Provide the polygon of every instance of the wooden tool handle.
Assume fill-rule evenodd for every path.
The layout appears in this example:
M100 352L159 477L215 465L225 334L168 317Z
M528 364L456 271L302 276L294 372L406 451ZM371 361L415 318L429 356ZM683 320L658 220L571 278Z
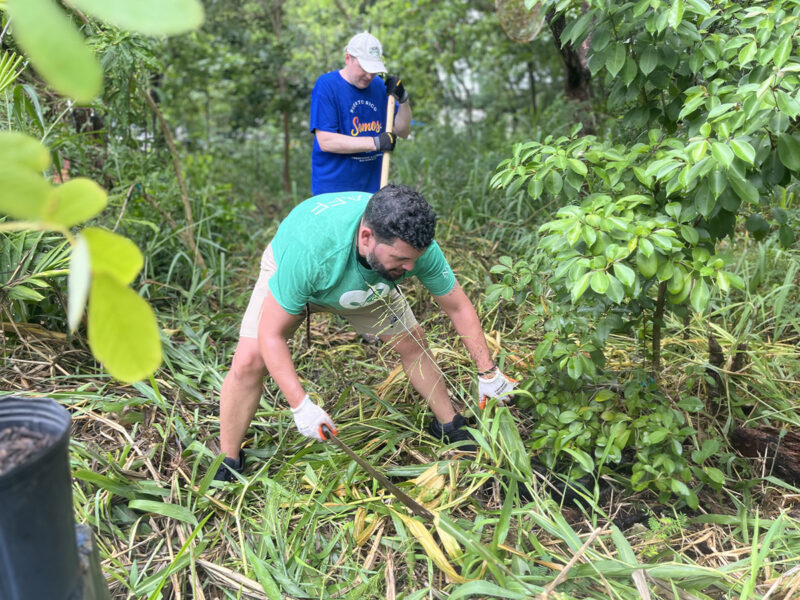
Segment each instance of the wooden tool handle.
M387 103L386 122L386 132L391 133L393 132L395 100L393 96L389 94ZM380 188L382 188L388 183L388 179L390 162L391 152L383 152L382 162L380 184Z

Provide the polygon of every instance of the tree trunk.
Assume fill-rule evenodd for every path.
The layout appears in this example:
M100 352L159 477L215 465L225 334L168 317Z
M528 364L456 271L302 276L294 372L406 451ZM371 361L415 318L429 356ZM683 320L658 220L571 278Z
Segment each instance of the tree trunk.
M736 427L729 438L733 447L746 457L759 458L764 458L763 476L773 474L794 486L800 484L800 436L797 432L766 426L761 426L757 428L746 428Z
M652 338L652 375L655 380L659 379L661 367L661 355L662 327L664 314L666 291L666 282L659 283L656 305L653 317Z
M568 99L584 103L592 98L591 89L591 74L587 65L587 55L590 44L591 35L577 48L570 44L562 43L561 36L566 26L566 20L563 14L556 17L554 11L552 10L545 16L563 60L565 67L565 93Z

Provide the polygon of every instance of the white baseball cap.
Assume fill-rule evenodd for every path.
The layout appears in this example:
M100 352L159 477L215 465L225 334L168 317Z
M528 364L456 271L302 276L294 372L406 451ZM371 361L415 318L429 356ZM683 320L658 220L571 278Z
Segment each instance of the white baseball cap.
M357 59L362 69L369 73L381 73L388 72L382 60L382 47L378 39L367 32L362 32L354 36L349 42L345 50L348 54Z

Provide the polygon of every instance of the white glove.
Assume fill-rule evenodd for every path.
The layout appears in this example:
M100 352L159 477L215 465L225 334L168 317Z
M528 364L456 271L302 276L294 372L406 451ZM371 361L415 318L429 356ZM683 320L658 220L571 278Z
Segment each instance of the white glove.
M509 394L516 386L517 381L507 377L497 368L493 375L489 378L478 376L478 383L479 407L484 410L488 398L498 398L498 404L502 406L508 405L512 400Z
M311 401L307 394L297 407L291 409L297 429L304 436L320 440L325 440L321 426L324 423L328 425L334 435L338 434L331 418L325 410Z

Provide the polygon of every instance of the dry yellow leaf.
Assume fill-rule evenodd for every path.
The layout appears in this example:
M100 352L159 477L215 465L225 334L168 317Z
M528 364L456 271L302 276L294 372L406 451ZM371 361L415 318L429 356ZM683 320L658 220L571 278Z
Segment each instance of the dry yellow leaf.
M445 575L448 582L459 583L463 583L469 581L457 573L445 555L436 543L431 534L423 523L399 512L393 511L399 516L411 533L422 546L427 555L434 563Z

